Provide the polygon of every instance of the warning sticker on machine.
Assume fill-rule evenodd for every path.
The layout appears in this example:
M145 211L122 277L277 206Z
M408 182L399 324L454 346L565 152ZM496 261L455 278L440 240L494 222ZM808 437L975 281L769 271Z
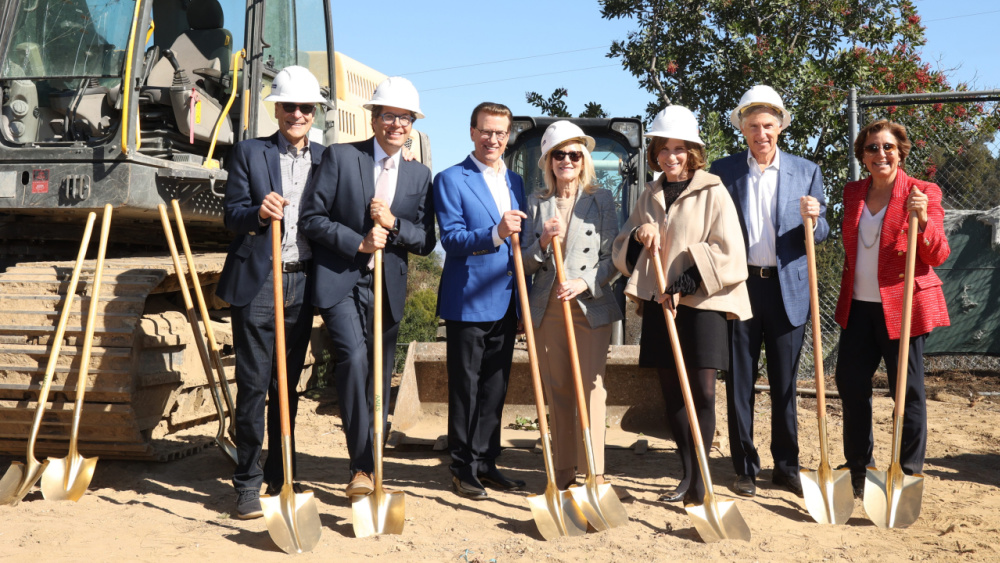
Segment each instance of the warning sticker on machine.
M49 181L49 169L34 169L32 172L32 194L41 194L48 193Z

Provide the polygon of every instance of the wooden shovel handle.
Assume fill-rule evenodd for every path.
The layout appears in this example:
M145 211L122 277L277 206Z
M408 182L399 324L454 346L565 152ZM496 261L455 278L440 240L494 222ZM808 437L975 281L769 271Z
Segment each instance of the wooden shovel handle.
M578 420L582 431L587 432L590 427L589 414L586 403L582 381L582 376L572 317L571 305L569 301L563 301L564 320L570 354L571 368L573 376L579 415ZM553 237L552 244L558 282L561 284L565 282L566 278L561 247L558 237Z
M911 211L909 219L904 286L904 291L899 344L897 377L895 398L894 417L898 419L903 416L905 395L906 377L908 369L909 343L911 328L912 303L914 290L915 266L917 250L917 237L919 225L916 213Z
M384 407L383 390L383 377L384 372L383 359L383 324L382 320L383 298L382 294L383 274L383 249L377 249L374 253L373 290L373 316L373 390L374 399L373 410L374 421L373 434L380 437L383 432L383 411ZM376 446L381 447L381 439Z
M280 423L282 438L291 438L290 416L288 402L288 389L285 344L285 334L283 277L281 253L281 219L271 218L272 255L274 299L275 333L275 357L277 369Z
M699 422L695 413L694 403L682 351L677 332L673 313L668 307L667 303L663 303L663 311L673 354L686 411L688 417L696 452L704 452L704 445ZM658 288L661 294L666 293L667 285L659 253L652 253Z
M823 362L823 354L819 308L818 285L813 228L814 222L812 217L803 217L804 225L810 299L810 311L812 330L815 380L815 386L817 393L817 413L819 418L825 418L826 414L825 395L825 384Z
M518 233L512 233L511 238L515 267L516 281L523 321L529 359L529 363L533 386L540 434L547 437L548 431L543 391L536 346L533 330L533 324L530 312L530 305Z

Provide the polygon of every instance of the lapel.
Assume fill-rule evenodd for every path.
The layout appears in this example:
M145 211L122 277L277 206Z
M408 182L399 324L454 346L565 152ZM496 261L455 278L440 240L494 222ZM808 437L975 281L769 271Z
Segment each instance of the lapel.
M508 168L505 173L505 178L508 190L508 194L510 199L511 205L511 209L516 210L521 210L519 201L515 195L512 188L511 172Z
M897 241L897 233L908 229L908 214L905 208L905 202L911 187L911 183L902 169L897 169L897 175L894 183L892 195L887 206L881 233L883 241Z
M785 155L781 159L776 190L776 206L775 233L780 232L781 222L789 203L793 202L798 203L798 198L794 197L793 161L788 157L788 153L781 153Z
M358 158L361 186L362 184L363 202L367 206L375 194L373 173L374 169L374 136L359 145L360 153Z
M500 218L499 211L495 202L488 188L484 178L473 161L470 155L463 163L463 171L465 175L465 180L471 191L482 204L494 222L499 224ZM512 204L512 208L517 208L517 202L511 193Z
M279 158L278 138L279 132L268 138L264 148L264 156L266 168L268 172L271 190L283 196L281 172Z
M404 159L400 157L400 165L397 171L397 177L395 193L390 209L393 215L399 217L399 207L400 203L410 191L410 181L411 176L410 171L415 162L408 162Z
M746 223L746 218L749 214L749 178L750 170L747 160L750 154L748 150L740 154L735 165L736 172L735 189L738 200L738 212L745 243L747 245L748 235Z
M586 218L592 205L596 202L594 195L582 191L572 211L569 229L567 233L567 242L565 251L567 260L571 251L575 246L586 223Z

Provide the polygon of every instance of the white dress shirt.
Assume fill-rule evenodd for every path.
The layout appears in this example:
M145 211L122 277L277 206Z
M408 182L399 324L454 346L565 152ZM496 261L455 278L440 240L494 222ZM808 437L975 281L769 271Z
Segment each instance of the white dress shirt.
M499 161L499 169L495 169L481 162L472 153L471 157L476 166L483 175L484 179L496 205L500 216L512 209L511 204L510 190L507 180L507 168L502 160ZM498 247L502 244L503 240L498 233L498 225L494 225L492 229L492 235L494 246Z
M776 248L777 187L780 164L780 150L776 150L773 161L762 172L752 153L748 153L749 177L747 198L748 204L747 228L748 244L747 261L749 265L764 267L773 267L777 266Z
M394 197L396 189L402 151L400 150L390 157L394 165L387 173L389 174L389 197L387 198L386 205L391 207ZM376 185L379 177L383 170L383 165L382 160L388 156L376 139L374 143L373 185Z
M853 287L852 298L860 301L881 303L881 297L878 284L878 261L880 233L887 206L876 214L872 215L866 203L863 208L858 227L858 237L855 274Z

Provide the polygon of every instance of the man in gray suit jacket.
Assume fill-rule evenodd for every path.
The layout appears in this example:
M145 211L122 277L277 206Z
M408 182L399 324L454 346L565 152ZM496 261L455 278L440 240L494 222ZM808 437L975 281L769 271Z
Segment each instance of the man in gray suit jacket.
M345 492L348 496L369 494L373 488L373 323L374 291L381 290L388 305L383 311L383 390L390 389L394 352L405 301L409 252L425 256L431 253L435 245L434 219L430 169L422 164L401 159L401 150L416 118L423 118L416 89L405 78L391 77L382 82L365 108L371 110L374 137L365 141L329 146L305 193L300 227L312 244L315 273L313 301L320 311L333 342L334 372L350 460L350 481ZM373 288L373 252L383 248L384 288Z
M732 460L737 477L734 487L736 494L753 497L756 492L756 478L761 469L760 458L753 441L754 384L762 343L765 349L772 411L771 451L774 462L772 481L801 497L797 436L796 381L799 359L809 307L808 271L805 249L804 216L812 217L816 226L812 234L816 243L823 241L829 232L821 172L817 164L778 150L778 136L790 123L791 117L778 94L768 86L757 85L747 91L729 118L745 137L750 150L715 161L709 170L720 177L735 202L746 245L749 275L747 282L753 317L746 321L730 321L730 344L731 368L726 378L729 434Z

